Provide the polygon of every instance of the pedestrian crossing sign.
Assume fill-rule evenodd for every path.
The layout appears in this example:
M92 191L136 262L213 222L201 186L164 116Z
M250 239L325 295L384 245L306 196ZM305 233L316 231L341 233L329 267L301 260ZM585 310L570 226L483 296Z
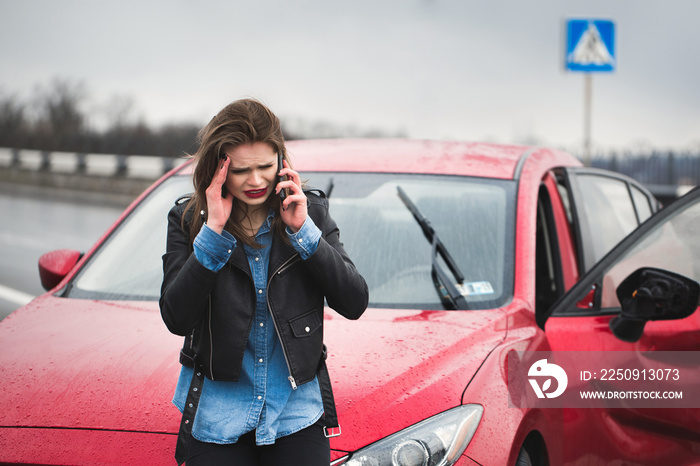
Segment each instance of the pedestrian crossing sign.
M615 25L611 20L591 19L572 19L567 21L567 41L565 62L567 70L583 72L613 72L616 66L615 45Z

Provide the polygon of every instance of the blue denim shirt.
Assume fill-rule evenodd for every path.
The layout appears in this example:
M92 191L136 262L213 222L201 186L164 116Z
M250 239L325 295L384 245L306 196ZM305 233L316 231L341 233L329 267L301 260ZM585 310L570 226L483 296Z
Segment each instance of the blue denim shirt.
M244 245L257 293L254 323L246 344L241 374L238 381L234 382L205 380L191 434L200 441L225 444L234 443L246 432L256 429L256 444L261 445L273 444L277 438L294 433L315 423L323 413L323 405L317 378L293 390L288 380L289 374L282 347L267 306L266 293L270 246L272 241L271 222L275 214L272 210L256 235L256 240L263 248L257 249ZM195 256L204 266L217 272L225 265L236 246L236 239L225 230L220 236L205 224L193 243ZM309 216L298 233L294 234L287 228L287 233L293 246L304 260L315 253L321 233ZM183 366L178 381L173 402L182 412L192 377L192 369Z

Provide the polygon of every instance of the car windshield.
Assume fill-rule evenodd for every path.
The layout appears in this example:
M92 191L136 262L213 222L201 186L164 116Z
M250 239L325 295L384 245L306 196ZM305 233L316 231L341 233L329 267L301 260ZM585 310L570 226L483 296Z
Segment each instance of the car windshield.
M369 286L371 308L444 309L444 303L433 277L434 260L453 278L441 255L434 259L432 246L414 216L398 194L401 189L430 224L464 277L464 282L457 287L466 299L469 309L486 309L504 305L512 297L514 256L515 181L448 176L403 174L333 173L306 172L301 174L308 187L319 188L330 195L330 214L340 227L340 239ZM130 300L138 299L158 300L162 276L161 256L165 251L167 213L175 199L192 191L190 177L176 176L167 180L145 199L96 252L76 278L66 295L75 298Z

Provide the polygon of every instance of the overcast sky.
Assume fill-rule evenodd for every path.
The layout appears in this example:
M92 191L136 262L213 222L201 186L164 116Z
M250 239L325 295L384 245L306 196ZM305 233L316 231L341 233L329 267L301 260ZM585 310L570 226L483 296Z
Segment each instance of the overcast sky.
M55 77L83 82L95 107L108 103L117 95L134 99L133 116L155 125L171 122L205 123L224 105L237 98L253 96L268 104L289 125L319 121L366 129L379 129L418 138L524 142L580 150L583 138L584 76L564 70L564 22L566 18L611 18L616 24L617 71L593 75L593 146L604 148L648 147L698 150L700 146L700 0L513 0L509 1L429 0L281 0L259 1L126 0L112 1L45 0L0 0L0 92L28 97L37 85L46 85Z

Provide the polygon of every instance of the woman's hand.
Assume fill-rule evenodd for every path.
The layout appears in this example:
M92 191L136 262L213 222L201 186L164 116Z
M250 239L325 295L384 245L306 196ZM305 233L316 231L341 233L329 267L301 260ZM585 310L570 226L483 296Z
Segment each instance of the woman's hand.
M233 195L227 192L225 197L222 197L222 187L226 181L230 162L230 158L226 157L225 159L220 161L219 166L209 186L206 191L207 209L208 209L207 224L210 228L219 234L221 234L231 214L233 199Z
M287 188L288 194L282 203L280 213L282 220L290 229L293 233L297 233L303 225L308 215L307 208L307 199L302 189L299 173L290 168L286 160L283 163L284 167L279 173L280 176L287 176L287 180L279 182L276 187L276 193L279 193L281 189Z

